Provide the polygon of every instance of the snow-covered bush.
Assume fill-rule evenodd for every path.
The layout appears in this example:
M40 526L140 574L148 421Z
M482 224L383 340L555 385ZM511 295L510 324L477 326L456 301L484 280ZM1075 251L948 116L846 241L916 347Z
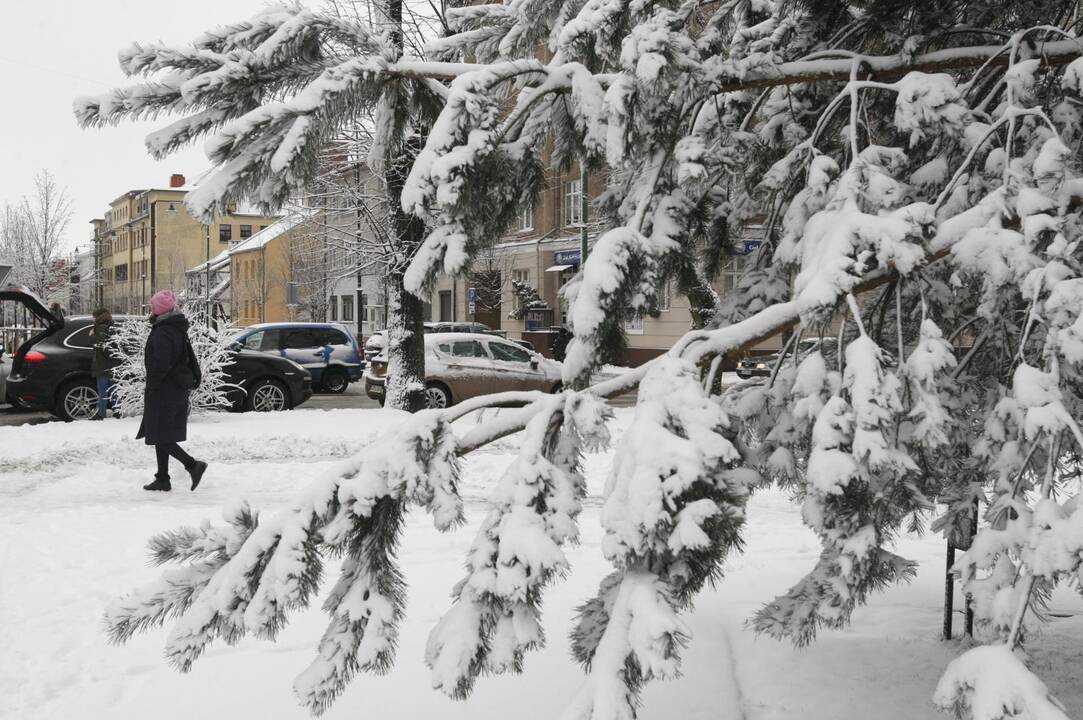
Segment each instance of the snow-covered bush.
M500 437L523 431L519 456L500 482L450 609L430 635L426 656L440 690L461 698L482 672L520 671L525 653L544 642L538 621L542 591L566 569L561 545L575 539L579 499L578 452L605 440L602 399L640 386L635 418L618 451L605 493L603 549L614 570L584 605L572 641L588 678L566 715L571 720L632 719L643 682L676 674L687 630L679 615L740 544L747 495L767 481L790 487L824 548L811 571L755 615L758 630L802 644L845 623L871 592L910 576L914 564L891 551L895 536L925 526L939 503L948 508L932 525L956 540L983 526L955 569L974 600L983 642L949 668L935 698L940 708L983 720L1021 709L1055 718L1055 704L1012 651L1025 641L1023 616L1054 584L1078 582L1081 556L1078 464L1083 442L1083 259L1082 50L1070 13L1053 2L952 3L740 0L707 4L602 0L509 0L449 10L449 29L420 63L358 23L290 6L271 8L247 22L202 35L192 46L137 45L122 53L122 67L142 82L77 104L76 115L88 126L173 112L184 116L149 140L159 156L204 133L218 174L190 195L191 208L205 217L243 195L273 205L308 180L317 151L340 124L375 106L379 147L421 103L441 110L402 190L403 209L426 222L428 234L404 278L408 290L423 294L438 272L460 273L543 187L541 167L574 163L606 171L606 188L595 204L605 227L566 293L573 333L560 397L508 392L417 417L361 453L347 470L317 480L291 511L252 530L205 527L155 541L186 567L114 608L107 619L118 639L179 614L167 655L185 670L215 636L231 642L248 632L274 638L290 610L312 601L324 557L345 554L343 570L326 606L333 619L297 692L312 710L324 710L358 670L387 671L402 613L401 578L393 560L404 507L412 501L427 506L445 530L458 519L457 458ZM686 293L705 286L749 224L762 224L763 242L734 288L660 359L613 379L590 385L623 315L652 312L657 289L670 278ZM764 340L792 332L771 379L713 393L720 364ZM523 406L461 429L450 422L476 408ZM800 338L838 338L802 356ZM335 42L356 49L349 59L321 51ZM186 547L215 547L214 565ZM1002 678L992 689L979 675Z
M145 347L151 328L149 321L143 318L128 318L115 322L114 332L109 342L111 349L122 361L113 371L112 396L115 410L125 417L139 416L143 412L146 381L145 360ZM226 394L235 387L227 381L226 368L234 360L227 346L226 338L214 325L206 322L204 317L198 312L187 314L190 322L188 336L199 363L202 376L200 386L191 392L189 400L191 411L197 413L227 409L230 403Z

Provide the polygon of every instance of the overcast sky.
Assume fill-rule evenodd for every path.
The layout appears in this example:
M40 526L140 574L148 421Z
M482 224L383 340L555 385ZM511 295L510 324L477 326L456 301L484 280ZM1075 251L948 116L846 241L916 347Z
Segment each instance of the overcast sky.
M164 122L122 125L101 130L80 130L72 116L72 100L78 95L97 94L126 82L116 63L117 51L134 41L188 42L203 31L220 24L245 19L265 5L264 0L187 0L169 4L156 0L3 0L4 18L0 25L0 71L4 100L0 106L0 201L14 201L31 191L34 173L48 168L69 191L75 210L68 232L70 245L88 244L91 218L102 216L109 202L129 189L166 186L171 173L178 172L192 178L209 167L199 143L159 163L151 159L143 146L144 135Z

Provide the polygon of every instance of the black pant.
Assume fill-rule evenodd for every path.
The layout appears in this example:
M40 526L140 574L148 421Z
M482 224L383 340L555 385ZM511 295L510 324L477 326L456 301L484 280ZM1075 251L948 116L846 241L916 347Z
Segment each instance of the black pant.
M156 444L155 447L158 469L157 476L160 479L169 479L168 464L170 456L181 462L186 469L189 469L196 461L189 455L176 443Z

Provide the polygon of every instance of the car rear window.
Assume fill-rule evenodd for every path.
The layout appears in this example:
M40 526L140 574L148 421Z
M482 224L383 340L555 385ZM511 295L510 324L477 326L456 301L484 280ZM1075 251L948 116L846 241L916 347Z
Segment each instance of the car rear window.
M324 329L319 332L321 346L328 345L332 346L349 345L350 343L347 337L342 331L335 329Z
M88 349L93 348L94 342L90 334L92 326L85 326L70 334L65 340L65 344L71 347Z

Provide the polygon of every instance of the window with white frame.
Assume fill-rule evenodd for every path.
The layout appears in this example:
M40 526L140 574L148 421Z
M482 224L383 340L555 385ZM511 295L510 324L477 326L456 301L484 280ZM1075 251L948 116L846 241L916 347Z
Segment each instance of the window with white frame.
M529 269L513 269L512 274L513 288L515 287L514 283L520 283L525 285L529 285ZM513 306L516 311L522 308L522 301L517 293L513 293Z
M576 226L582 224L582 201L583 197L581 180L577 179L564 182L564 222L565 226Z
M737 284L739 278L744 271L747 265L747 256L741 255L732 255L726 257L720 273L720 291L723 294L733 291Z
M529 231L534 229L534 224L533 201L527 201L520 207L518 223L518 227L519 231Z

